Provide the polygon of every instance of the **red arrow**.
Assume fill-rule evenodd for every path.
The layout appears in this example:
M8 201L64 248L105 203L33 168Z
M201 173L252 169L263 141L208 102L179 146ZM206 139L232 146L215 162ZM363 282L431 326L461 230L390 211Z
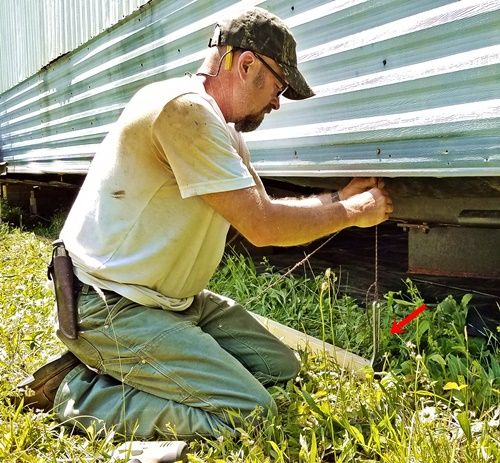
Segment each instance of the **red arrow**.
M427 309L426 305L422 304L416 309L402 320L403 321L397 322L394 320L391 327L391 334L400 334L404 332L403 327L411 321L421 313Z

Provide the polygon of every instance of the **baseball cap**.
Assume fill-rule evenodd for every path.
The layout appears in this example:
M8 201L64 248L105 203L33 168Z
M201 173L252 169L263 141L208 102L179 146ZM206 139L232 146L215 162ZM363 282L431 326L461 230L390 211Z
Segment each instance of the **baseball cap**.
M209 40L209 47L227 45L255 52L271 58L279 64L289 85L288 90L283 94L287 99L298 100L305 99L315 95L314 93L297 67L296 42L290 30L280 18L261 7L255 7L220 21L216 26L213 37Z

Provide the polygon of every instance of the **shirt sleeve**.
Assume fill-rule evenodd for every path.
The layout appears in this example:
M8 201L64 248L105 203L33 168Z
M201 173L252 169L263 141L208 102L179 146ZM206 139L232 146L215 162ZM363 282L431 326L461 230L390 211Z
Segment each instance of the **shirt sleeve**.
M234 136L231 136L227 125L215 111L207 100L195 93L189 93L180 96L167 103L153 123L153 137L161 155L168 162L176 179L183 198L210 193L227 191L245 188L255 185L252 175L246 167L238 150L240 148Z

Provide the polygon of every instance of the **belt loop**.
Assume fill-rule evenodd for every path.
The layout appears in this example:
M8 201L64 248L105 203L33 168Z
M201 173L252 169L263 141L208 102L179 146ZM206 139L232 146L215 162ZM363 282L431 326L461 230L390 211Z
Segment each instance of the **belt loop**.
M85 284L83 284L81 289L81 293L85 295L87 295L89 291L90 287L89 285Z

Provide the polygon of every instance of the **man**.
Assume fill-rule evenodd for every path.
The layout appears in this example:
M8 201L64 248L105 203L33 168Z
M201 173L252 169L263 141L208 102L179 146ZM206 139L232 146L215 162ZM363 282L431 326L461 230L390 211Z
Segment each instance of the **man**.
M264 386L294 378L300 366L293 352L258 324L238 303L204 290L223 255L226 234L231 224L255 246L288 246L306 243L350 226L371 227L387 219L393 207L382 183L375 179L356 179L337 193L298 199L271 199L253 168L241 132L257 129L267 113L280 108L280 96L300 100L314 94L297 68L295 41L283 21L261 8L253 8L218 24L206 58L198 74L144 86L131 100L97 152L81 190L61 234L74 266L78 303L78 337L74 339L57 332L70 351L41 368L24 384L35 391L35 396L25 398L29 405L54 411L61 421L115 428L118 433L142 439L173 433L179 438L219 435L224 429L229 430L258 409L262 413L276 413L276 405Z

